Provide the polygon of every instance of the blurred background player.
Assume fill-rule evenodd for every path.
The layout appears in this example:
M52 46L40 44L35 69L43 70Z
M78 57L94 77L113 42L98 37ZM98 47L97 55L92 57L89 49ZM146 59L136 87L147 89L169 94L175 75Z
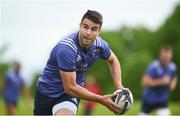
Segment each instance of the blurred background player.
M13 68L13 70L7 72L5 76L4 91L4 100L5 102L7 115L11 115L15 114L15 113L17 106L19 98L21 94L21 92L23 93L26 103L29 104L29 93L27 87L26 87L21 74L20 75L21 67L20 63L16 62Z
M101 87L97 84L94 76L93 75L89 75L86 77L85 84L85 88L91 92L98 94L101 94L102 92ZM85 101L83 105L85 106L83 106L84 108L84 115L92 115L92 113L96 106L96 102L86 101Z
M157 110L157 115L163 116L168 115L170 115L170 110L168 107L168 99L169 89L172 90L174 90L176 86L177 81L176 70L177 72L176 65L171 61L173 55L171 47L167 45L164 45L160 50L159 55L159 59L152 62L149 66L142 80L142 84L144 88L142 103L141 109L141 113L142 115L146 115L150 113L153 110Z

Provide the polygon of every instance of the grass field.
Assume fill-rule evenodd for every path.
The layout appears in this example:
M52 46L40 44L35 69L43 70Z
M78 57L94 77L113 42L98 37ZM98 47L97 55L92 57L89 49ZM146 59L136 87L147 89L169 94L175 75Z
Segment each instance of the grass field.
M32 115L33 113L33 101L32 104L28 105L25 105L23 101L24 100L20 100L16 114L17 115ZM93 113L95 115L112 115L113 113L103 106L99 104L97 104L97 106ZM177 115L179 114L180 116L180 102L170 102L169 106L170 106L171 111L173 115ZM137 115L139 112L140 107L140 103L139 101L135 101L133 107L125 114L130 115ZM0 100L0 115L4 115L5 114L5 110L4 103L1 98ZM78 113L76 114L81 115L83 114L83 110L82 105L81 103L80 106L78 110Z

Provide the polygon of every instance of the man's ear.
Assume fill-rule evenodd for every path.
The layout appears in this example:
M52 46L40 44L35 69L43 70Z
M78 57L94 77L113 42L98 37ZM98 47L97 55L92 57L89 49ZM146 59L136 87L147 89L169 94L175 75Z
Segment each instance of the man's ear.
M100 26L99 33L101 32L101 28Z

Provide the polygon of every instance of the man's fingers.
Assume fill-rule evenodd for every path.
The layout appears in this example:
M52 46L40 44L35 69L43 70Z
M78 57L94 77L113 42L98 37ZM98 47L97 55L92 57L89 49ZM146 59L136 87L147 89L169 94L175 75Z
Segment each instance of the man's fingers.
M120 112L121 108L114 103L110 104L109 110L110 109L114 114L118 114Z
M114 94L111 94L110 98L111 96L111 98L116 96L118 94L116 93L112 93Z

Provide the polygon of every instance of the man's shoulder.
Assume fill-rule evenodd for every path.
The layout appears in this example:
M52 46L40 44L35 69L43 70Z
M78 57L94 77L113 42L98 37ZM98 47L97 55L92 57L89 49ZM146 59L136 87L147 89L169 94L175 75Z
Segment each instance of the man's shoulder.
M68 36L67 36L60 40L56 46L57 47L62 49L66 49L71 50L75 52L77 52L77 46L75 41L75 37L72 35Z
M176 70L177 68L176 64L173 62L172 61L169 65L169 68L172 70Z
M6 72L6 76L9 76L14 75L15 72L12 70L8 70L10 71Z
M93 44L94 46L101 47L105 45L106 44L108 43L102 38L103 37L98 36L97 37Z
M15 75L14 71L10 70L11 71L6 72L5 77L6 78L10 79L15 76Z
M156 68L160 66L160 62L157 60L155 60L151 62L149 66L152 68Z

